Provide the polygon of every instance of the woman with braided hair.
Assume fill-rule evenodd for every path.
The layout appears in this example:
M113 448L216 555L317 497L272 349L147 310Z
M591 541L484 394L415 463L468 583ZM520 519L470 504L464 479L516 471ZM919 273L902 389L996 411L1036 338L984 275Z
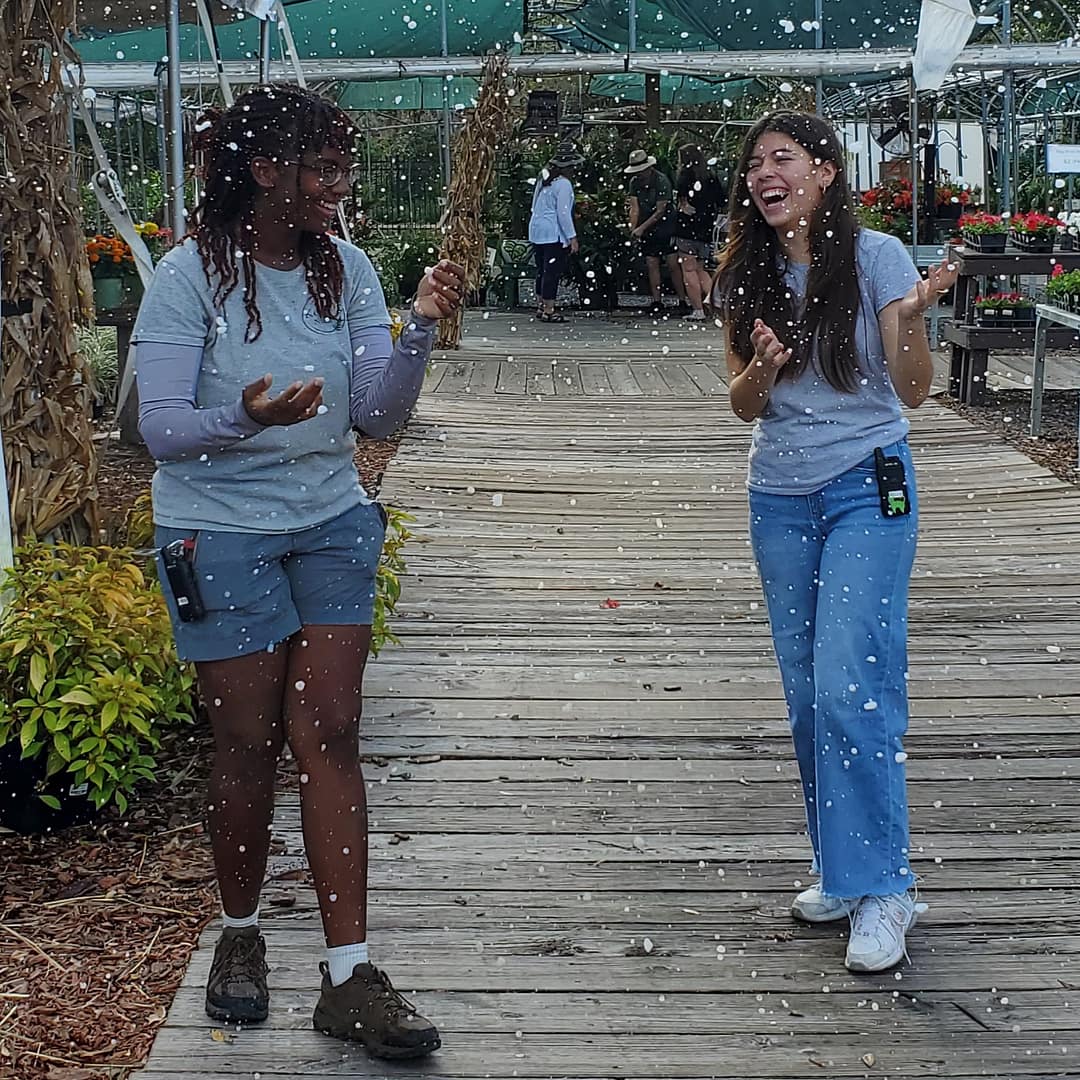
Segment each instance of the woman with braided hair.
M365 253L329 234L349 187L354 130L344 112L315 95L292 87L258 87L200 127L207 152L205 192L189 236L162 260L146 293L134 333L142 434L158 465L152 492L162 574L179 656L195 663L216 740L208 817L225 923L209 975L206 1009L214 1019L248 1023L268 1016L265 945L258 926L259 894L267 863L276 765L286 739L299 768L303 833L325 931L327 955L314 1025L330 1035L360 1041L376 1057L417 1058L439 1047L439 1034L369 961L366 937L368 829L359 747L362 678L370 642L376 571L386 522L383 513L358 482L354 430L385 438L403 423L418 398L437 320L456 311L463 291L462 268L443 261L424 276L400 339L392 347L387 308L374 270Z

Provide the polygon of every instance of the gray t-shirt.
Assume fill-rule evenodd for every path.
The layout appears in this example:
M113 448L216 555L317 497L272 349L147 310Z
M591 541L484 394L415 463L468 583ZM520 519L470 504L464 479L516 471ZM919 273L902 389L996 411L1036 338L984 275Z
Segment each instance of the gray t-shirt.
M389 326L390 319L378 279L367 255L352 245L336 242L344 264L342 314L336 321L320 318L309 293L304 267L282 272L256 263L256 300L262 319L262 334L253 342L245 342L248 317L244 307L242 281L219 309L213 305L213 292L193 240L188 240L163 257L143 298L132 342L195 346L204 349L195 396L198 409L234 408L244 388L268 372L273 376L272 396L293 382L322 377L325 412L299 424L263 428L220 452L185 460L159 461L153 484L154 520L163 526L274 533L298 530L329 521L367 500L354 465L355 439L350 418L350 377L353 365L350 333L371 326Z
M797 495L813 493L872 454L874 449L902 440L910 429L888 374L878 315L889 304L903 297L920 278L907 250L897 237L864 229L858 234L856 260L861 299L855 337L860 386L854 393L835 390L810 363L799 377L776 382L753 432L747 484L753 490L772 494ZM792 264L784 276L799 306L804 299L809 266Z

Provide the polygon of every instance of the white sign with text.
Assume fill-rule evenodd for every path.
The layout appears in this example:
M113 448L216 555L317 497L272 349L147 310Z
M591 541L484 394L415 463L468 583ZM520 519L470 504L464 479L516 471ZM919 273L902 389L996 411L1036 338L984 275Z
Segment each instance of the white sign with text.
M1080 144L1046 144L1046 166L1048 174L1071 173L1080 173Z

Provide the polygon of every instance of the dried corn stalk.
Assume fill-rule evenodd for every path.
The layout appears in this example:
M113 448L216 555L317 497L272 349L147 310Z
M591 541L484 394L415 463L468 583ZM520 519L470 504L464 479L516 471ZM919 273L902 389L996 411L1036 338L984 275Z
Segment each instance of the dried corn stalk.
M510 130L513 96L507 56L503 52L490 55L485 63L475 109L468 115L454 143L452 174L443 221L444 237L441 255L465 266L468 291L475 288L485 253L484 233L481 218L483 200L493 175L497 152ZM456 316L440 321L438 347L457 348L460 343L463 311L459 309Z
M86 260L78 194L73 190L67 128L68 106L59 86L62 48L56 37L74 25L76 0L0 0L0 118L4 151L0 182L0 234L3 243L1 293L5 303L27 303L29 313L3 319L0 412L13 529L16 541L51 534L76 541L97 540L96 463L90 420L90 391L75 336L75 319L89 319L92 285Z

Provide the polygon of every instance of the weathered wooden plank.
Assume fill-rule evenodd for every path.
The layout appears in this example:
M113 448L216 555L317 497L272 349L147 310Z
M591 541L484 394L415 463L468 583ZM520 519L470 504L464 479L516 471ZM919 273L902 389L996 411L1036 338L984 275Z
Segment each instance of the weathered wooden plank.
M586 393L581 372L583 366L574 361L563 361L555 364L553 372L555 392L558 397L565 398L582 397Z
M526 392L531 395L550 396L555 394L554 383L554 370L553 363L540 361L530 361L526 364L527 376Z
M787 1033L864 1035L875 1028L884 1032L890 1024L909 1034L937 1035L952 1022L969 1031L1009 1031L1074 1033L1079 1022L1074 991L975 993L921 993L916 1002L906 995L852 992L823 994L792 992L781 995L700 994L570 993L495 994L451 991L439 995L417 994L417 1008L436 1015L445 1032L497 1033L517 1029L533 1034L576 1035L581 1029L581 1016L590 1015L594 1032L605 1034L696 1034L703 1016L710 1016L710 1029L718 1035L778 1028ZM316 994L299 989L283 989L275 995L274 1006L264 1030L306 1030ZM202 987L182 987L173 1006L177 1026L206 1029Z
M703 362L683 363L683 368L690 376L703 394L710 396L721 396L727 394L727 384L725 379L714 366Z
M525 365L522 361L504 360L499 365L499 373L496 388L497 394L524 394L526 390L527 374Z
M629 396L634 397L641 396L643 392L640 386L634 377L631 367L628 363L610 360L604 363L604 371L613 395L621 397Z
M866 1077L868 1069L862 1058L872 1050L875 1069L894 1076L953 1076L990 1058L1002 1076L1028 1076L1076 1066L1077 1054L1039 1032L968 1032L920 1042L886 1030L883 1022L878 1030L860 1040L862 1051L843 1035L817 1035L809 1046L803 1036L776 1031L730 1035L649 1035L581 1033L569 1041L525 1033L458 1033L444 1045L428 1075L466 1077L494 1075L526 1077L634 1076L684 1078L721 1075L749 1079L807 1075L811 1069L830 1077ZM188 1071L198 1055L220 1075L304 1075L287 1063L301 1062L321 1076L387 1076L386 1064L370 1060L359 1046L350 1051L310 1029L295 1031L240 1031L224 1042L211 1042L204 1033L179 1029L168 1052L155 1053L151 1067L161 1073ZM719 1062L719 1069L702 1070L703 1062Z
M578 371L582 386L582 391L585 396L602 396L606 397L612 395L612 387L608 379L606 365L595 364L579 364Z

